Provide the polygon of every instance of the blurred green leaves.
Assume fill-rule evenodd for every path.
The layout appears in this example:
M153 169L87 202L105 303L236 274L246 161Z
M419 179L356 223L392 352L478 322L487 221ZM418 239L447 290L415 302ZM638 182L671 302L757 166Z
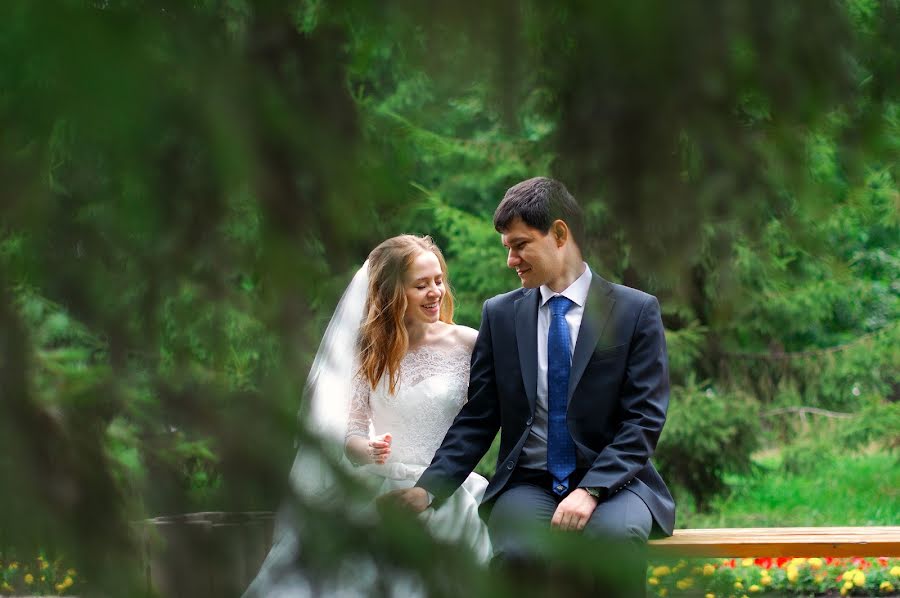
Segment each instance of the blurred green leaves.
M0 543L67 548L97 588L138 596L144 591L126 521L143 516L198 509L271 509L286 490L299 402L308 366L336 298L369 250L383 238L403 232L433 234L448 258L461 323L477 327L482 300L516 286L489 219L507 187L527 177L549 175L562 179L585 207L589 225L588 260L601 276L656 293L663 304L675 391L659 457L676 487L721 489L723 476L747 465L759 402L867 410L848 433L858 444L893 435L883 425L900 388L896 321L900 315L899 71L900 5L896 0L845 0L812 4L765 1L452 4L304 1L100 2L11 0L0 5L0 329L0 474L10 484L0 496Z

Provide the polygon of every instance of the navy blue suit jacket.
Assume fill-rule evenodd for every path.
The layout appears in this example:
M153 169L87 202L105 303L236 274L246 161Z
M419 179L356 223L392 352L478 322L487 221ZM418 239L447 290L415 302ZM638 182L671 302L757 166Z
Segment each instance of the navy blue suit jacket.
M567 424L578 451L592 465L578 486L602 488L608 497L620 491L632 491L646 503L659 530L670 536L674 527L675 503L665 484L650 461L665 421L669 397L668 367L664 332L657 298L640 291L608 282L594 273L573 355L568 394ZM482 501L483 516L506 486L516 466L533 421L537 383L537 318L541 293L536 289L519 289L490 299L484 303L481 325L472 356L468 400L449 429L432 462L417 483L441 500L455 491L488 450L499 428L501 435L497 468Z

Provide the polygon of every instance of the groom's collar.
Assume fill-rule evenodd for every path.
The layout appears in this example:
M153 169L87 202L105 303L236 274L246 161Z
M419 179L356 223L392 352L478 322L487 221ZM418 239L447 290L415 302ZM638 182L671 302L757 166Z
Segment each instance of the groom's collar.
M565 296L580 307L584 307L591 286L592 274L589 266L583 261L584 268L584 272L568 287L561 292L557 293L544 284L539 287L540 295L540 306L542 307L553 297L558 295Z

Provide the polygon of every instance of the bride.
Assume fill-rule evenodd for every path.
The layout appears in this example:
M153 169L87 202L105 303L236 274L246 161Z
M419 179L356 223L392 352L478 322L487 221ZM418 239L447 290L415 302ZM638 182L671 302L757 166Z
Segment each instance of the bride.
M332 506L338 477L346 472L365 481L371 490L365 507L347 516L374 517L373 498L393 490L412 487L427 466L466 399L470 357L477 331L452 323L453 303L445 260L431 238L403 235L388 239L376 247L348 287L330 323L315 360L308 383L309 410L305 428L326 447L321 455L301 445L291 473L291 486L298 498ZM478 562L486 563L492 555L486 527L478 515L478 505L488 483L483 477L472 473L461 487L438 508L426 510L418 516L434 539L467 548ZM303 552L302 518L288 515L283 508L276 525L275 544L245 596L303 596L324 591L310 585L299 566ZM365 575L356 575L353 583L340 583L324 592L342 595L368 595ZM331 467L327 448L340 446L341 455L334 455L342 465ZM404 594L413 587L405 580Z

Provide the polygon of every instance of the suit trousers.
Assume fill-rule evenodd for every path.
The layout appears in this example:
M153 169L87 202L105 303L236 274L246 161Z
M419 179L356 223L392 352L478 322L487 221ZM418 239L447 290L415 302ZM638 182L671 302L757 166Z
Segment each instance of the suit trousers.
M519 468L513 474L508 486L498 497L491 511L488 524L494 552L494 567L511 569L512 574L520 578L524 571L529 578L540 574L542 564L558 569L558 563L552 563L553 555L547 555L546 541L551 519L558 505L568 495L558 496L551 490L552 480L547 472ZM596 552L592 551L589 558L597 573L588 583L592 590L608 596L617 595L632 597L644 595L645 563L644 549L652 528L653 519L649 509L640 497L625 489L598 504L582 533L596 540ZM570 487L574 490L585 472L577 470L570 480ZM534 587L535 578L526 582Z

